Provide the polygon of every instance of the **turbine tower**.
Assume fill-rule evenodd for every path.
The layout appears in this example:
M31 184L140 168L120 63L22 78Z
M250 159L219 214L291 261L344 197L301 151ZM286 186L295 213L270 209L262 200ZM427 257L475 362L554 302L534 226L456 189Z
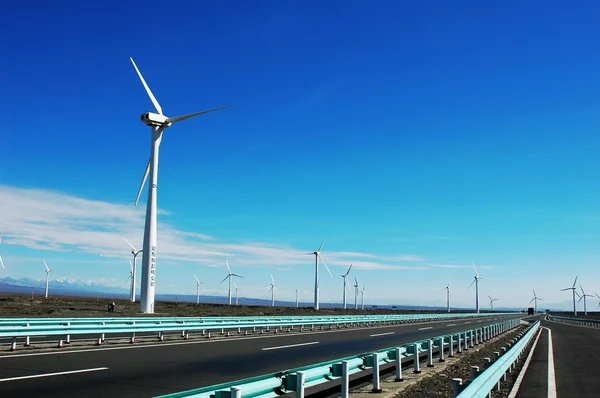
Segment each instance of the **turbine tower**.
M48 266L44 260L43 262L45 266L46 273L45 282L45 298L48 298L48 289L49 277L49 273L52 272L50 268Z
M238 303L238 288L237 284L234 283L236 282L232 282L234 287L235 287L235 304L237 307Z
M130 246L132 250L131 252L133 256L132 275L132 288L130 294L130 300L131 302L135 302L135 288L136 284L137 266L137 257L141 252L142 254L143 250L137 250L126 238L122 237L123 240Z
M5 268L4 264L1 257L0 255L0 257L0 265L1 265L4 270ZM0 231L0 243L1 245L2 238L2 234Z
M361 292L361 310L364 310L364 304L365 294L366 284L362 286L364 287L363 288Z
M573 312L575 317L577 315L576 302L575 296L576 294L576 284L578 276L576 276L572 287L561 289L561 291L572 290L573 308Z
M538 298L534 289L533 290L534 297L530 300L529 304L530 303L533 301L534 301L534 314L537 314L537 302L538 300L543 301L543 299L539 297Z
M359 288L359 284L355 276L355 282L354 286L355 290L355 310L359 309L358 308L358 298Z
M134 281L134 271L133 266L131 260L129 260L130 270L129 276L128 277L125 282L127 282L131 280L130 287L130 297L133 293L135 288Z
M231 272L229 264L227 260L226 259L226 264L228 272L228 275L222 280L220 284L222 284L225 280L229 279L228 300L228 305L232 305L232 287L233 277L236 277L243 278L242 276L235 274Z
M332 276L331 272L327 266L321 255L321 250L323 246L324 242L326 238L325 237L316 252L303 253L309 255L315 255L315 278L314 301L314 309L319 311L319 258L323 263L323 264L331 276Z
M599 296L596 292L595 295L598 299L600 299L600 294ZM599 308L600 306L600 302L599 300L598 306Z
M194 277L196 281L196 304L199 304L199 291L201 282L200 282L195 274L193 274Z
M350 286L349 285L347 279L350 271L352 267L352 264L351 264L346 273L341 275L343 278L343 309L346 309L347 307L346 292L346 288Z
M590 294L586 294L584 290L580 284L580 288L582 292L578 301L581 301L583 298L584 306L584 316L587 316L587 312L586 297L594 297L594 296Z
M149 174L150 177L147 203L143 247L141 295L140 300L140 309L142 313L153 313L155 297L157 238L157 194L159 150L162 138L163 131L173 123L193 117L226 108L231 105L180 116L170 118L164 115L160 105L151 91L134 61L130 59L157 113L147 112L141 115L141 120L152 129L150 157L134 204L136 207Z
M494 305L493 303L499 299L492 298L489 294L488 297L490 300L490 309L492 313L493 311Z
M475 274L474 279L471 283L467 289L468 290L475 282L476 296L476 313L480 313L479 302L479 296L478 281L483 278L479 276L474 263L473 261L472 264Z
M296 298L296 308L300 307L299 306L298 295L298 289L295 290ZM600 302L599 305L600 307Z
M271 274L271 279L272 281L270 289L271 294L272 298L271 306L274 307L275 305L274 292L276 284L275 284L273 276Z
M441 290L446 290L447 306L447 312L450 313L450 283L449 280L447 286L443 289Z

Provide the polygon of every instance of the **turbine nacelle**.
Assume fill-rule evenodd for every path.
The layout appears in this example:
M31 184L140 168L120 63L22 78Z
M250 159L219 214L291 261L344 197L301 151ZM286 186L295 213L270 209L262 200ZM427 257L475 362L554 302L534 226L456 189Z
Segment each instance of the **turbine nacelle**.
M141 121L145 123L146 125L151 126L161 127L165 128L170 126L172 124L168 121L168 117L163 115L150 112L147 112L141 115Z

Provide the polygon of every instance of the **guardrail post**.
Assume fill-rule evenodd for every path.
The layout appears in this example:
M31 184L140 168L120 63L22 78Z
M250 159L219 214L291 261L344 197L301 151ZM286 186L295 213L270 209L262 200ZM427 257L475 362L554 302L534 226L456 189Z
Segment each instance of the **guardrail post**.
M478 345L480 341L480 329L475 329L474 332L475 345Z
M433 360L433 340L429 339L428 342L428 358L427 367L434 367Z
M341 397L344 398L348 398L349 390L349 362L347 361L342 361L342 372L341 393Z
M104 341L105 339L105 335L103 332L101 335L101 340ZM101 325L104 326L105 326L105 322L101 322Z
M414 351L414 368L413 373L417 374L422 372L422 371L419 365L419 345L418 343L414 343L413 345Z
M462 338L461 333L458 333L457 336L457 353L462 353Z
M230 392L230 398L242 398L242 388L240 387L231 387Z
M470 369L470 376L471 380L473 380L478 376L479 372L479 367L477 366L471 366Z
M454 345L453 336L451 333L449 336L449 352L448 357L454 357L454 350L453 343Z
M13 337L11 345L11 347L10 351L16 351L16 337Z
M58 343L58 347L56 348L62 348L64 347L63 342L63 341L61 338Z
M485 359L484 357L484 365L485 363L484 367L485 369L489 368L490 365L491 367L491 358L486 357Z
M443 337L439 337L438 339L439 347L439 362L445 362L444 353L444 339Z
M396 375L395 380L396 382L400 382L404 381L403 378L402 373L401 352L400 346L395 349L396 361Z
M460 393L462 388L462 379L460 378L453 378L451 387L452 389L452 398L456 398Z
M24 347L25 346L27 347L30 346L30 336L26 336Z
M473 348L474 346L474 331L472 330L470 330L469 344L470 348Z
M299 372L296 372L296 398L304 398L305 394L305 390L304 386L305 382L305 373L301 371L297 371Z
M135 333L132 333L132 336L130 340L130 343L133 344L135 343Z
M382 390L380 386L380 382L379 361L379 353L374 353L372 354L373 366L373 385L372 392L374 393L378 393L382 392Z
M164 342L164 335L162 331L159 331L158 334L158 340L162 342L163 340Z

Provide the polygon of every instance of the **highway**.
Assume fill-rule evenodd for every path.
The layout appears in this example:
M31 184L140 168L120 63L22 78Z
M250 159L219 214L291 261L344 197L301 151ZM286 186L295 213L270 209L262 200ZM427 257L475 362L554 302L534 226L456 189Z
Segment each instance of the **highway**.
M597 377L598 364L600 360L600 330L594 328L577 326L543 320L541 324L543 328L528 368L524 375L517 397L521 398L556 397L599 397L600 383Z
M104 346L73 350L67 349L47 352L9 353L0 356L0 396L55 397L104 397L109 396L147 397L176 392L266 374L398 345L495 323L511 316L496 316L465 320L451 320L339 330L306 332L291 334L274 334L213 340L205 339L137 345Z

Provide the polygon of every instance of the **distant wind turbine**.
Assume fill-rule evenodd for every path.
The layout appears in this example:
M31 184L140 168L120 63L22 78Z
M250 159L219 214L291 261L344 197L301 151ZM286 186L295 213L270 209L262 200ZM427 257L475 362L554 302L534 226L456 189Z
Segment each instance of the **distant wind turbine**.
M1 265L4 270L5 268L4 264L1 257L0 255L0 257L0 265ZM0 243L1 245L2 238L2 234L0 231Z
M232 304L232 282L233 277L236 277L243 278L242 276L235 274L232 273L229 264L227 260L226 259L226 264L228 272L228 275L221 281L221 285L225 280L229 279L228 301L228 305Z
M361 310L364 310L364 300L366 295L365 293L366 285L367 284L363 285L363 288L361 292Z
M495 301L499 300L496 298L492 298L489 294L488 297L490 300L490 309L492 313L494 309L494 301Z
M576 276L572 287L561 289L561 291L572 290L573 306L573 312L575 316L577 315L576 302L576 297L575 299L576 291L576 284L578 276Z
M130 295L131 293L135 287L133 283L133 274L134 276L133 270L133 266L131 260L129 260L130 270L129 276L128 277L125 282L126 283L131 280L130 287Z
M473 261L472 264L475 274L474 279L471 283L467 289L468 290L475 282L476 296L476 312L478 313L480 312L479 301L479 293L478 284L479 280L484 278L479 276L474 263Z
M349 285L347 279L350 271L352 267L352 264L351 264L348 269L346 273L341 275L343 279L343 309L346 309L347 307L346 292L346 288L350 286Z
M447 311L449 314L450 310L450 281L448 281L448 283L446 287L442 290L446 290L447 302Z
M137 262L137 257L141 252L142 254L143 250L137 250L126 238L122 237L123 240L130 246L132 250L131 252L133 256L132 275L132 288L130 292L130 300L131 302L135 302L135 290L136 284Z
M323 264L331 276L332 276L331 272L327 266L321 255L321 250L323 246L326 237L322 242L318 249L315 252L303 253L309 255L315 255L315 278L314 301L314 309L319 311L319 258L323 263Z
M234 288L235 286L235 304L237 307L238 303L238 288L237 283L236 285L234 281L233 283Z
M298 289L295 290L296 298L296 308L300 307L299 306L298 295ZM600 307L600 302L599 305Z
M594 296L590 294L586 294L584 290L580 284L580 288L582 292L582 296L581 294L580 297L578 301L581 301L583 298L584 306L584 315L587 316L587 312L586 297L594 297Z
M272 301L271 306L274 307L275 305L274 293L276 284L275 283L273 276L271 274L271 278L272 282L270 286L270 290L272 297Z
M195 274L193 274L194 277L196 281L196 286L197 290L196 295L196 304L199 304L199 291L201 282L200 282Z
M537 314L537 302L538 300L543 301L543 299L539 297L538 298L534 289L533 290L534 297L530 300L529 304L530 303L533 301L534 301L534 314Z
M49 273L52 272L50 268L48 266L45 261L43 261L46 270L45 287L45 298L48 298L48 287L49 277Z
M358 300L359 288L359 284L355 276L355 282L354 286L355 290L355 310L359 309L358 308Z

